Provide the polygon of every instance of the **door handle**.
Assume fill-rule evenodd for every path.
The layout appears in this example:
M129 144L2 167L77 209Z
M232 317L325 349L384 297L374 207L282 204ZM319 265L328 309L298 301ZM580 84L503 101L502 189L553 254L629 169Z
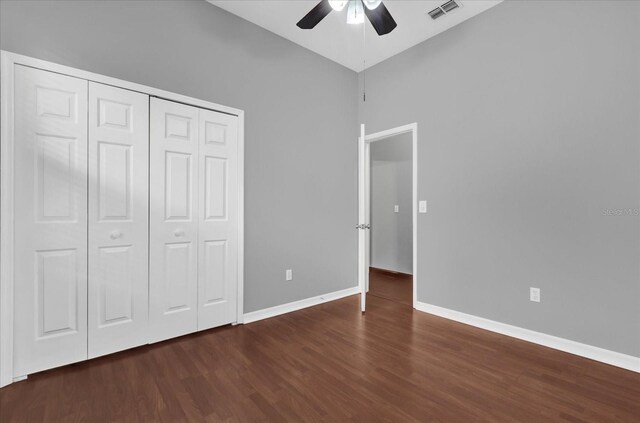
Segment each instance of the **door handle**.
M122 234L119 230L115 230L111 232L110 235L109 235L112 240L115 240L121 237L122 235Z
M181 237L185 235L185 233L184 231L180 229L175 229L173 233L175 237Z

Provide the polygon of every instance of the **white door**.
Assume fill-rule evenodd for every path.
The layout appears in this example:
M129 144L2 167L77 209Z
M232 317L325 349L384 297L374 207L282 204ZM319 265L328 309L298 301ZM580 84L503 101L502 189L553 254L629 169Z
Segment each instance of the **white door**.
M149 280L149 341L154 342L197 331L197 303L198 203L198 160L199 110L194 107L155 98L150 99L150 193Z
M238 230L237 150L238 120L236 116L200 109L199 180L200 191L199 196L198 323L198 331L234 322L238 319L236 314L237 298Z
M148 151L149 99L147 95L110 86L89 82L89 271L88 294L88 354L90 358L134 347L147 343L148 308Z
M361 311L365 313L366 305L366 294L368 290L369 282L369 267L370 251L369 230L370 226L369 203L369 173L370 160L369 145L365 139L365 125L362 124L358 143L359 147L359 164L358 193L359 206L358 209L358 260L358 274L359 286L361 294Z
M20 376L86 359L87 353L87 81L27 67L15 66L15 141L14 145L15 215L15 271L14 376Z

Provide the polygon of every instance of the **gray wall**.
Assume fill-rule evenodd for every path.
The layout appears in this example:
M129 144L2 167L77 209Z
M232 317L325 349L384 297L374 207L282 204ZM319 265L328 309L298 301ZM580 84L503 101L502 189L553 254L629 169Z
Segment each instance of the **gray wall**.
M379 140L371 144L371 231L371 266L379 268L411 274L412 270L412 169L412 133L408 133ZM399 213L394 212L394 205L399 205Z
M357 219L357 74L203 1L85 1L53 2L1 1L0 6L0 47L6 50L183 94L242 109L246 111L245 193L246 197L245 256L245 311L252 311L350 287L357 284L357 234L353 227ZM284 282L286 268L293 268L294 281Z
M358 110L370 133L412 122L418 122L419 199L428 199L429 212L418 216L418 297L420 301L640 357L640 189L640 2L508 1L448 31L383 62L366 72L367 100ZM528 300L528 287L541 287L542 302L538 304ZM631 209L631 215L610 216L608 210Z

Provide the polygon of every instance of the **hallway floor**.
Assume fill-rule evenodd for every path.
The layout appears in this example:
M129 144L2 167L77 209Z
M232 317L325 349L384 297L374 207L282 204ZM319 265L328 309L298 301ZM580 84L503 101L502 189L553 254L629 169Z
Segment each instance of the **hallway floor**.
M374 268L370 268L369 277L369 294L410 306L413 305L412 297L413 297L412 275L401 273L396 273Z
M358 295L247 325L215 329L41 373L0 390L0 422L134 422L138 421L283 422L486 422L636 422L640 412L640 374L632 372L419 312L401 303L369 295L367 313L360 314Z

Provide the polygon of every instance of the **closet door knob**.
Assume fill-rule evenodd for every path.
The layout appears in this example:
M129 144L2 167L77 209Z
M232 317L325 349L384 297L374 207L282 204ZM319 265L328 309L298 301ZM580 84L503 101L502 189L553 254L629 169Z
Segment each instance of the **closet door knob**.
M110 238L113 240L120 238L122 235L121 231L115 230L110 233Z
M180 229L176 229L173 233L175 237L181 237L185 235L185 233L184 231Z

